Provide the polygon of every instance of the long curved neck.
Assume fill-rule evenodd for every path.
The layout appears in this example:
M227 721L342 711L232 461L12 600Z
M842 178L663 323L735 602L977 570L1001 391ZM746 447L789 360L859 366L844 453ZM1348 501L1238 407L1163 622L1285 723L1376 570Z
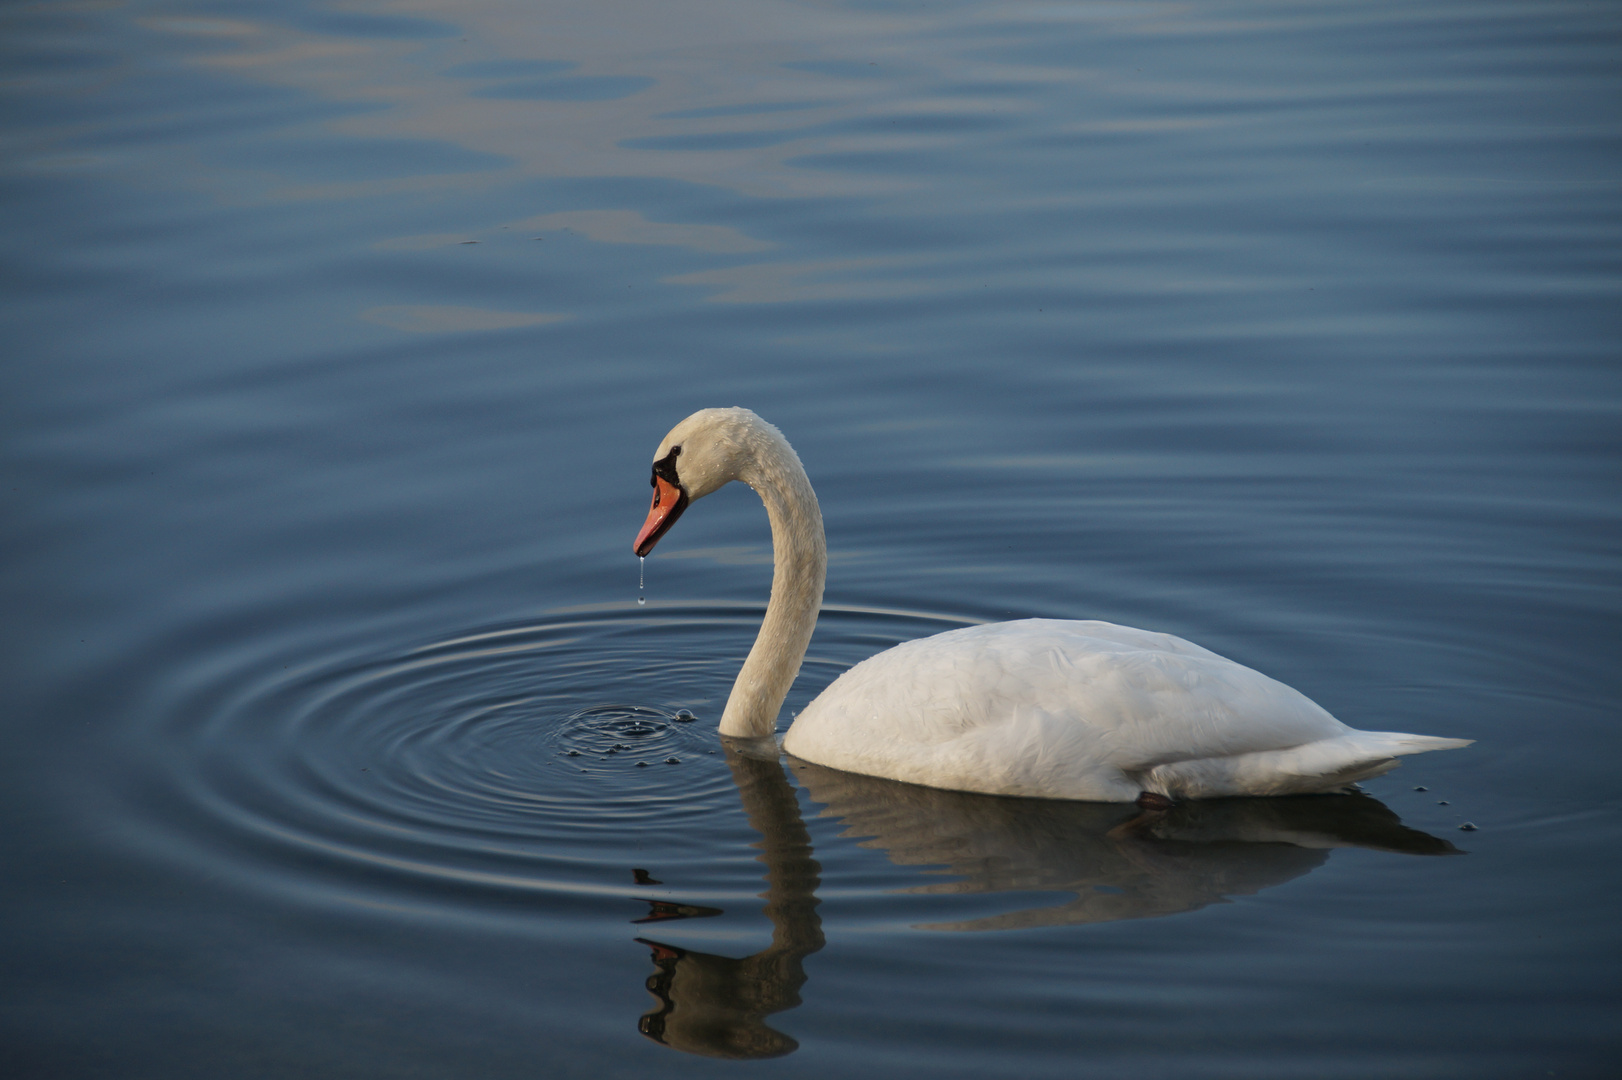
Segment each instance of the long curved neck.
M774 561L771 595L761 630L736 680L719 725L719 734L733 737L758 738L773 735L780 708L800 668L818 616L825 581L826 547L822 520L816 496L796 454L780 436L759 453L740 477L763 499L771 525Z

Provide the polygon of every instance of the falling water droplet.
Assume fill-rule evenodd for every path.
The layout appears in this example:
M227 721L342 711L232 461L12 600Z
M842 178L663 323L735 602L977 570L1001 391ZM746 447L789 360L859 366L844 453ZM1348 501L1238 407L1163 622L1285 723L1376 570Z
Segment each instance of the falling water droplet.
M645 606L646 598L644 594L645 586L645 556L639 556L639 591L638 602L639 606Z

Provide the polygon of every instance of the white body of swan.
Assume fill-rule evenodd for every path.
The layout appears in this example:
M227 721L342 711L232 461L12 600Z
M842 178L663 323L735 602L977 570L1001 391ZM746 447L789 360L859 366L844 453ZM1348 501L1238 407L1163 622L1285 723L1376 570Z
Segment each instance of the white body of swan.
M1293 688L1177 637L1100 622L1034 619L964 628L900 644L849 669L800 713L783 740L785 751L826 767L945 789L1035 797L1130 803L1145 793L1171 799L1296 794L1334 790L1393 769L1402 755L1466 746L1470 740L1351 729ZM824 590L826 551L820 509L800 461L779 431L745 408L700 410L668 433L654 456L654 503L634 548L645 556L691 502L736 479L749 484L765 502L773 533L774 578L765 620L722 714L720 734L748 738L769 737L809 644Z

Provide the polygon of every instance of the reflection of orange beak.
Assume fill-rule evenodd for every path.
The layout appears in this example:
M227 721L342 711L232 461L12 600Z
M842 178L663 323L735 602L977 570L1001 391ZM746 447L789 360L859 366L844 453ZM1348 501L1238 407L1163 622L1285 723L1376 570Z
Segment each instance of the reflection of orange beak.
M646 556L675 522L688 504L688 496L677 486L657 476L653 478L654 494L649 514L635 541L634 552L639 556Z
M637 942L651 948L652 952L652 959L656 962L680 959L685 953L679 949L646 939L636 938Z

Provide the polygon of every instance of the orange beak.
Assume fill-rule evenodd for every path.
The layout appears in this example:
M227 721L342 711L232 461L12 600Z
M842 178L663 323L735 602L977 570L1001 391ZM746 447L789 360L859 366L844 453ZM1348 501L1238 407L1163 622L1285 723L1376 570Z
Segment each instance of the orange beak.
M688 505L688 497L681 488L656 475L653 479L654 495L649 514L635 541L634 551L637 556L646 556L675 522Z

